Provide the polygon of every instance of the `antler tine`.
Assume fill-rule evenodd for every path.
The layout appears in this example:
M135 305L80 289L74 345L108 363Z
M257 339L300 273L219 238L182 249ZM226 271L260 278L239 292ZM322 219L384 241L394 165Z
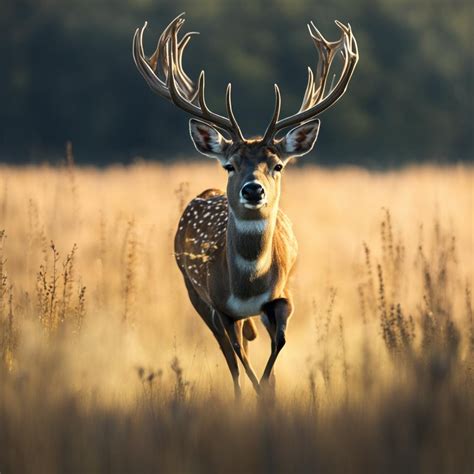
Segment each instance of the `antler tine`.
M231 83L228 83L226 90L226 105L227 113L232 124L235 130L238 137L241 141L245 141L241 130L236 119L233 111L231 94L232 88L232 87Z
M312 21L307 25L310 36L318 52L318 62L315 75L309 67L308 72L308 80L302 104L298 112L293 115L275 122L271 122L264 138L275 137L280 130L305 122L315 117L336 103L346 91L349 82L359 59L358 47L350 25L345 25L336 20L336 24L342 33L340 39L334 42L327 41ZM334 74L327 95L325 91L329 74L333 61L340 51L344 63L338 81L334 86L335 76Z
M175 78L179 89L183 96L187 99L194 95L194 84L184 72L180 66L180 59L178 35L179 31L185 22L184 18L179 18L174 24L171 30L170 35L172 56L171 57L171 63L175 66L173 70L175 71Z
M192 91L193 85L193 81L189 77L184 70L182 62L183 54L185 49L191 40L192 36L200 34L197 32L190 32L185 34L178 44L178 53L177 64L179 73L183 80L186 84L190 91Z
M176 67L174 56L174 50L173 46L169 42L166 46L166 54L170 68L167 77L167 86L169 90L172 101L178 106L184 110L189 111L190 107L194 106L187 101L181 94L176 83L175 73Z
M219 128L226 131L232 135L235 135L233 130L224 124L218 122L215 118L216 117L228 120L210 111L205 100L205 72L201 71L199 78L196 94L198 98L199 108L197 107L184 97L182 95L177 86L175 75L177 68L176 62L174 56L174 49L168 43L167 55L169 55L171 68L168 76L168 80L167 84L169 88L172 100L177 106L190 113L199 117L200 118L213 123ZM195 113L196 109L200 113Z
M244 138L233 113L229 94L226 100L229 117L222 116L211 111L208 107L205 100L205 72L201 72L197 86L185 72L182 65L183 53L191 38L196 32L187 33L178 41L178 34L185 21L183 12L175 18L164 30L160 36L155 51L149 60L144 54L143 41L144 31L147 25L146 21L143 27L136 30L133 39L133 59L139 71L153 92L171 101L177 106L190 114L215 126L229 135L236 141L243 141ZM164 80L159 77L159 72L163 72Z
M281 94L278 85L274 83L275 99L275 105L273 114L270 122L265 132L262 142L267 143L272 140L273 136L273 130L278 120L280 114L281 108Z
M307 84L301 107L300 107L299 111L305 110L308 106L314 93L314 74L311 68L309 66L308 69L308 77Z
M351 36L352 34L350 24L346 25L337 20L335 20L335 24L340 28L342 32L346 34L347 36Z
M183 91L187 97L191 96L195 98L198 92L194 90L194 83L185 72L182 65L182 58L184 50L188 44L192 36L198 34L198 32L190 32L185 34L182 39L178 41L178 34L185 21L182 17L184 13L174 19L166 28L160 37L157 48L154 54L150 59L150 61L156 57L162 57L166 55L165 51L167 43L171 40L172 41L175 52L177 71L176 75L179 86ZM169 71L169 65L166 61L162 61L160 65L164 75L167 76Z
M198 102L202 111L207 115L209 115L210 111L207 106L205 99L205 72L206 71L202 70L199 77L198 88L197 92Z
M176 82L181 94L187 98L194 93L192 81L188 78L182 75L177 62L179 60L178 37L178 33L185 21L181 16L177 16L165 29L160 38L157 49L155 52L157 61L165 77L167 78L172 68L172 62L177 66L178 66L175 75ZM173 57L166 52L167 48L171 48L173 51Z
M324 73L323 69L327 63L327 42L319 31L312 22L307 25L310 36L318 52L318 61L315 76L313 79L313 86L312 93L306 107L300 111L304 110L318 101L322 93L322 84L321 78L324 77Z
M321 41L326 44L328 44L329 43L315 25L313 21L312 20L307 24L311 37L316 40Z
M323 97L326 87L328 74L337 51L343 42L343 36L337 42L330 42L324 38L324 37L316 27L312 21L311 21L308 27L311 36L318 51L318 56L319 56L315 82L317 85L314 90L311 106L315 104Z
M166 45L169 40L169 28L166 29L160 37L158 41L157 46L155 51L148 61L153 69L157 75L162 74L166 78L169 69L169 65L166 61Z
M331 93L334 87L335 77L336 79L336 74L333 74L331 82L329 89L329 93Z
M183 13L178 16L165 28L158 41L157 48L149 60L146 59L143 48L143 34L146 27L147 23L140 30L137 38L137 32L134 38L134 49L133 53L136 65L153 91L170 99L170 94L166 87L166 83L157 75L158 64L166 78L168 77L170 68L170 55L165 52L171 36L172 42L185 20L181 17L185 14ZM179 86L186 95L193 93L192 82L188 77L184 78L181 76L178 78Z
M143 32L147 26L146 21L143 27L137 29L134 35L132 52L134 61L138 69L151 89L156 93L169 99L170 97L169 93L166 88L165 83L160 79L156 75L146 60L143 53L143 47L142 42Z
M177 23L181 20L184 24L185 19L181 18L184 16L184 12L183 12L170 22L158 39L157 46L154 53L150 56L149 61L151 67L155 72L157 67L159 58L163 56L166 43L169 39L170 32L175 25ZM166 69L163 66L167 66L162 64L163 74L166 73Z

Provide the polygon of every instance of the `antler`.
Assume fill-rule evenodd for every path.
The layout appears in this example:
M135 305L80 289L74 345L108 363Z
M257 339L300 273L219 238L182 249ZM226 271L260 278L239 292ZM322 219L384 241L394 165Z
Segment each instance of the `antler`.
M134 61L139 71L153 92L169 100L183 110L198 118L210 123L229 134L234 141L245 141L242 133L233 113L231 97L231 84L229 83L226 92L226 104L228 117L222 116L211 111L208 107L205 100L205 71L200 72L197 87L185 72L182 65L183 53L191 38L197 32L189 32L178 41L178 34L185 21L183 12L167 26L159 38L155 52L147 59L144 53L143 42L143 36L147 23L141 28L136 29L133 40L133 55ZM163 76L162 80L159 75Z
M332 106L345 92L359 58L356 40L352 33L350 25L345 25L336 20L336 24L342 32L341 38L335 42L327 41L311 21L308 25L309 33L318 51L319 60L317 65L316 74L308 66L308 81L301 107L297 113L284 119L279 120L281 104L281 95L278 87L275 83L275 108L272 118L263 138L263 142L267 143L273 140L277 133L283 129L310 120ZM340 77L336 85L334 87L334 74L328 93L325 94L329 72L333 61L339 52L343 56L344 63Z

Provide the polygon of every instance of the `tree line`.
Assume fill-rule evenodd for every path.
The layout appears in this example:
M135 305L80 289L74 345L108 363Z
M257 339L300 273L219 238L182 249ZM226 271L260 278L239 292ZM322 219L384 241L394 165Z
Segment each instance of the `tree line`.
M27 162L62 157L65 141L72 140L77 162L99 164L115 161L127 162L136 158L166 160L196 155L187 134L187 116L151 92L134 66L131 53L131 41L134 30L147 19L149 23L144 42L147 54L153 52L159 34L169 21L182 11L187 11L185 29L201 31L186 51L185 68L196 79L201 68L206 70L208 101L213 110L225 113L225 85L232 81L235 112L246 136L262 133L273 110L273 82L280 84L283 100L283 114L292 114L299 108L306 83L306 66L316 67L317 55L307 32L306 23L312 19L327 39L338 39L339 31L332 21L350 22L359 44L360 60L346 95L335 107L321 116L322 126L317 148L308 160L328 164L358 164L381 167L416 161L446 162L472 159L473 77L472 8L467 0L322 0L241 0L237 2L217 0L93 0L3 0L0 17L2 62L0 78L0 161Z

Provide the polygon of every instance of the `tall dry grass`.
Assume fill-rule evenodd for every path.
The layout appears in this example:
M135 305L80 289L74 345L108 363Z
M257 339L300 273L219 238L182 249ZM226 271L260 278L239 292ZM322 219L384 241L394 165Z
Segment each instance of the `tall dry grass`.
M179 214L188 199L208 187L225 187L225 173L212 163L166 166L142 164L104 169L74 168L71 149L64 167L0 167L0 378L0 472L357 472L471 472L474 468L474 333L472 309L473 247L473 168L464 166L446 168L424 167L377 174L355 169L325 170L309 167L285 171L282 206L293 221L300 246L300 259L293 284L296 309L287 334L288 343L277 362L277 398L257 400L247 382L243 402L234 405L230 376L215 341L191 307L172 256L172 238ZM251 356L260 371L270 350L264 329L250 346Z

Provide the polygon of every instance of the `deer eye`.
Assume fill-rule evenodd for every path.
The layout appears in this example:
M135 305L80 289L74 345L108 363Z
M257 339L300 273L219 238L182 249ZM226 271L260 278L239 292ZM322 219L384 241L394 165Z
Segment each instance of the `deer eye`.
M235 171L235 170L234 166L230 164L227 164L222 167L228 172L230 172Z
M274 171L277 172L281 172L283 168L283 165L281 164L277 164L276 166L275 164Z

